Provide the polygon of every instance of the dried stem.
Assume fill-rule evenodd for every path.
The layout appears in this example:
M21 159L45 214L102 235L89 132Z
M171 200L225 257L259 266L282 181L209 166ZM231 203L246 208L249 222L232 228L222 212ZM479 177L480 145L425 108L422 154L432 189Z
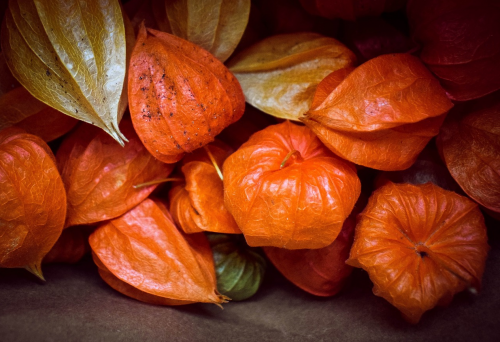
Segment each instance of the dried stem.
M181 178L165 178L163 179L155 180L143 183L137 184L138 185L133 185L133 188L136 189L152 185L160 184L166 182L182 181L185 179Z
M214 157L207 146L205 144L204 148L211 161L217 172L221 180L223 180L223 176L221 171Z

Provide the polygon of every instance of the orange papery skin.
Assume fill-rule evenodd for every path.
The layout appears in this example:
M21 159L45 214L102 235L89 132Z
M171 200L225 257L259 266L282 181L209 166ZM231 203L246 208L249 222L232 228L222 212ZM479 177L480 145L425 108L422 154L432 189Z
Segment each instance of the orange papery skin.
M326 297L335 295L343 288L346 283L348 277L352 271L352 267L344 263L349 255L350 248L353 241L355 222L355 217L348 217L344 222L342 230L332 244L320 249L305 249L291 250L274 247L263 247L265 254L273 264L279 271L284 276L295 285L305 291L313 295Z
M321 82L316 93L329 93L320 104L312 107L301 120L315 133L328 148L341 157L359 165L386 171L402 170L411 166L430 139L437 135L447 112L453 105L439 83L418 59L408 54L381 55L363 64L348 74L342 82L335 86L336 82ZM320 100L312 100L316 105Z
M224 186L224 199L226 207L233 216L250 246L272 246L289 249L320 248L327 246L333 242L339 233L346 218L350 213L360 193L360 182L353 165L333 155L308 128L285 121L281 124L270 126L254 135L224 162L223 166Z
M439 150L452 176L468 196L481 205L494 212L500 213L500 101L498 97L500 92L496 92L486 97L470 102L451 112L445 122L437 139Z
M180 160L186 152L191 152L213 141L216 135L230 124L238 120L243 114L245 106L245 99L239 82L223 64L207 51L194 44L170 34L146 28L141 26L131 58L128 81L128 94L130 111L134 127L142 142L154 157L166 163L174 163Z
M104 132L96 127L83 124L63 141L56 155L59 169L67 191L68 207L66 226L90 224L115 218L123 214L144 200L158 185L153 185L134 189L134 185L153 180L165 178L172 172L173 165L163 163L154 158L145 148L135 133L131 122L127 119L123 119L120 125L120 129L129 141L123 148Z
M0 267L16 268L23 267L40 270L40 265L44 256L48 253L61 234L66 216L66 193L52 153L50 149L43 140L36 136L27 133L22 129L11 127L0 131Z
M442 189L431 183L417 185L388 183L373 193L365 210L359 215L355 233L355 238L347 264L365 269L374 285L373 293L384 298L401 311L407 321L416 324L424 312L433 308L437 305L447 305L455 294L469 288L479 289L488 251L487 234L483 216L477 205L469 199L453 192Z
M185 157L182 162L181 170L185 178L185 182L179 183L172 188L169 194L170 200L170 211L176 224L183 229L184 233L193 233L205 231L220 233L235 234L241 234L241 232L232 216L224 205L224 194L223 183L209 157L204 149L199 149ZM230 147L221 143L207 145L217 164L221 166L227 157L232 151Z
M72 130L80 121L60 112L53 108L47 106L46 108L16 124L15 126L23 129L30 133L38 136L47 142L54 140L62 136Z
M216 279L211 249L204 234L194 234L186 235L180 232L172 221L169 213L162 203L147 199L124 215L101 226L90 236L89 240L95 260L102 278L113 288L130 297L153 304L166 305L178 305L199 302L221 304L227 299L218 293L216 287Z

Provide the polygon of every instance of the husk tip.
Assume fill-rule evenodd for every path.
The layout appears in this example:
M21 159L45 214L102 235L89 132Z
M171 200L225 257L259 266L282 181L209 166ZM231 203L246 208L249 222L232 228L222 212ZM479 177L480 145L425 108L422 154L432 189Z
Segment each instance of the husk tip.
M43 275L41 268L41 262L38 262L33 264L25 266L25 269L37 277L41 280L45 282L46 281Z

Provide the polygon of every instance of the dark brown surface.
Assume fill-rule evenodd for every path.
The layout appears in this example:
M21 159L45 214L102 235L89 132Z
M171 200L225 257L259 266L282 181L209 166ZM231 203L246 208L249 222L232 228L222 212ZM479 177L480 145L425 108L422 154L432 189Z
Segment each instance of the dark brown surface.
M390 304L371 293L371 284L366 274L360 270L356 270L348 287L337 296L330 298L318 298L307 294L289 283L271 267L260 292L249 301L224 304L224 310L210 304L197 304L180 307L161 307L145 304L123 296L110 288L100 279L90 257L75 265L44 265L44 272L47 282L42 284L24 270L0 269L0 341L194 341L382 341L500 341L500 238L490 238L491 249L483 279L483 291L476 297L467 293L458 294L449 307L435 309L425 313L420 323L415 326L407 324Z

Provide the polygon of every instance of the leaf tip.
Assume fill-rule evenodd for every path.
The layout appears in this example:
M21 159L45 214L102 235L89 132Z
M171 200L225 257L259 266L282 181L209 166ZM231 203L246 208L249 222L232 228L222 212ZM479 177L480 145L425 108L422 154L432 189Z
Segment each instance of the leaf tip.
M25 269L37 277L41 280L45 282L46 281L43 275L41 268L41 262L36 262L36 263L29 265L25 266Z

